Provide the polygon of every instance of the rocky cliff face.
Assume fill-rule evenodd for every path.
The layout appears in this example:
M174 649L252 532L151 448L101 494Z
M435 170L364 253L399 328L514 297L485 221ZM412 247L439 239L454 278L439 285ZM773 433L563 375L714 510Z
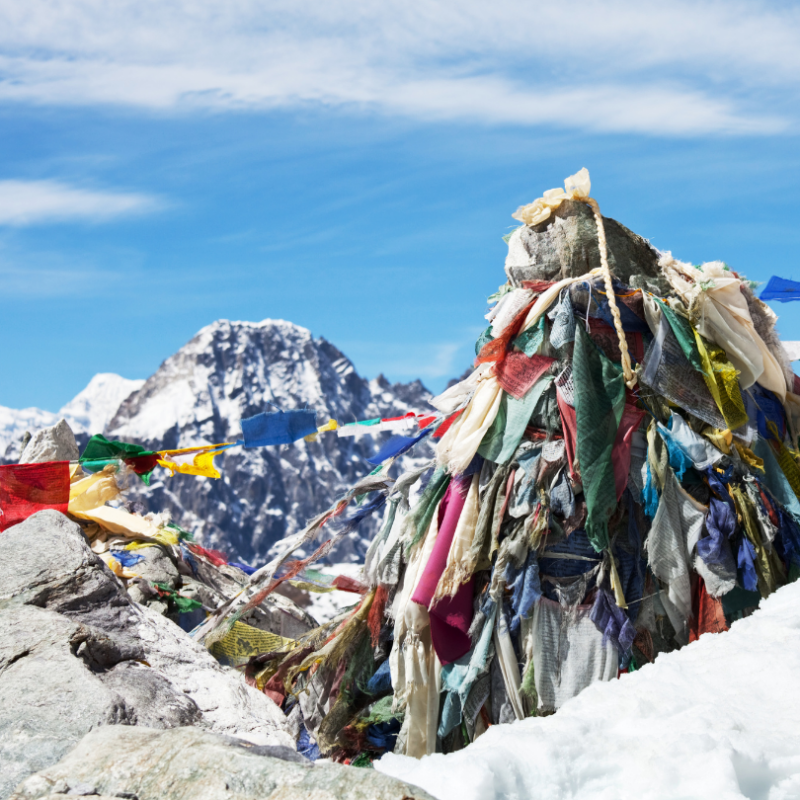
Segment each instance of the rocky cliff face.
M308 330L285 321L267 320L259 323L220 321L206 327L158 369L156 373L122 402L106 429L106 435L155 448L178 448L195 444L234 441L241 436L240 420L276 406L285 410L307 406L317 411L319 425L331 418L343 422L429 410L427 389L419 382L392 385L382 377L369 381L361 378L345 355L325 339L314 339ZM356 439L324 434L315 442L248 450L239 447L216 459L222 478L213 480L178 475L154 480L152 487L135 488L129 495L146 510L169 510L177 523L201 536L204 545L222 549L250 563L261 563L276 540L301 528L308 519L330 505L336 496L373 468L364 459L374 453L379 443L371 436ZM364 542L380 521L366 520L357 534L344 541L335 556L340 561L363 554Z

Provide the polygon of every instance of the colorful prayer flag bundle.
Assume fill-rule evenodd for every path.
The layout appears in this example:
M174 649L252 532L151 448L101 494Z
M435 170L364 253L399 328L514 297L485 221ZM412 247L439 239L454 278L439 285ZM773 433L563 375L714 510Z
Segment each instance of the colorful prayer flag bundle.
M800 575L800 388L774 329L776 317L753 293L750 284L718 261L694 267L657 252L625 228L600 216L585 169L516 214L525 223L508 238L507 283L490 299L489 326L477 341L475 371L432 401L440 416L425 421L436 447L434 460L394 480L379 470L293 538L275 561L253 576L247 596L259 598L284 575L310 566L331 540L302 562L287 562L293 549L311 541L356 497L386 512L383 526L370 545L363 569L368 590L352 610L297 641L296 649L258 655L246 668L250 680L288 710L299 708L306 734L330 758L361 763L389 750L414 756L460 749L494 724L552 712L594 681L615 679L708 632L722 632L776 588ZM201 635L214 636L239 614L235 603L213 614ZM421 437L408 435L376 454L385 465Z

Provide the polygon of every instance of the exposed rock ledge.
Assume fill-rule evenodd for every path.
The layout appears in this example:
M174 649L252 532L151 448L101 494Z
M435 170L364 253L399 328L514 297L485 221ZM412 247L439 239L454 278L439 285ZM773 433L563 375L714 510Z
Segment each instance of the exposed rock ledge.
M132 601L120 582L90 548L79 527L57 511L43 511L0 534L0 798L17 797L44 797L60 794L97 795L155 800L159 798L344 798L427 798L426 793L375 773L331 764L314 767L297 753L283 713L269 698L246 685L238 673L224 667L169 619Z

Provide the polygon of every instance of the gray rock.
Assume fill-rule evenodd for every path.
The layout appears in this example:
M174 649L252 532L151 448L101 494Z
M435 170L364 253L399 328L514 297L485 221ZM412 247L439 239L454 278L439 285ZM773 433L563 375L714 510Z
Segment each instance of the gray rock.
M163 727L192 724L217 732L246 739L257 745L294 746L283 714L270 699L245 684L241 674L224 668L204 649L169 620L132 602L118 579L92 551L78 526L56 511L42 511L0 535L0 753L3 766L0 799L23 777L54 762L87 731L97 726L118 724Z
M157 729L170 728L202 723L202 714L192 699L187 695L177 690L175 686L160 673L140 662L134 661L123 661L99 676L106 688L117 693L121 697L129 711L129 723Z
M79 450L74 434L66 420L62 418L56 425L38 430L29 439L20 456L19 463L38 463L50 461L70 461L79 459Z
M0 766L0 797L6 797L17 783L29 774L56 762L95 726L127 722L128 711L122 698L90 671L82 657L91 650L93 634L87 627L53 612L28 606L4 610L0 615Z
M51 797L55 787L88 785L104 797L135 797L139 800L217 800L224 797L233 800L433 800L422 790L372 770L351 768L335 764L311 765L279 759L225 738L192 728L180 728L164 731L119 726L91 732L62 761L21 782L11 800L30 800Z
M165 584L174 589L180 585L180 575L177 567L164 548L158 545L154 545L137 551L137 555L141 555L144 559L130 567L129 571L151 583L158 583Z
M33 515L23 522L6 530L0 538L0 608L24 604L45 607L80 621L84 621L106 631L115 631L118 644L124 638L133 639L132 632L126 638L120 635L128 625L136 625L137 613L119 581L100 559L92 552L79 526L57 511L47 510ZM143 651L134 640L125 647L129 650L128 658L143 658Z
M557 281L563 278L579 276L601 266L596 225L592 211L585 203L565 200L549 219L535 226L524 226L514 233L509 243L509 252L506 262L506 274L513 283L518 284L524 280L538 280ZM657 264L658 254L647 241L613 219L603 217L608 249L608 260L612 274L627 284L632 276L637 273L657 280L661 274Z

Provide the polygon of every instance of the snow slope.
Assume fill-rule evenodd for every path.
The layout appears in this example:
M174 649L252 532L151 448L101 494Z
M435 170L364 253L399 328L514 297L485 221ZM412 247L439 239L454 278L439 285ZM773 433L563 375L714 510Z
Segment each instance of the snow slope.
M418 760L389 754L375 764L380 771L422 787L441 800L603 799L688 798L783 800L800 797L800 581L776 591L751 617L734 623L729 633L708 634L681 650L659 656L655 663L617 681L594 684L551 716L493 727L468 748L449 755L434 755Z

